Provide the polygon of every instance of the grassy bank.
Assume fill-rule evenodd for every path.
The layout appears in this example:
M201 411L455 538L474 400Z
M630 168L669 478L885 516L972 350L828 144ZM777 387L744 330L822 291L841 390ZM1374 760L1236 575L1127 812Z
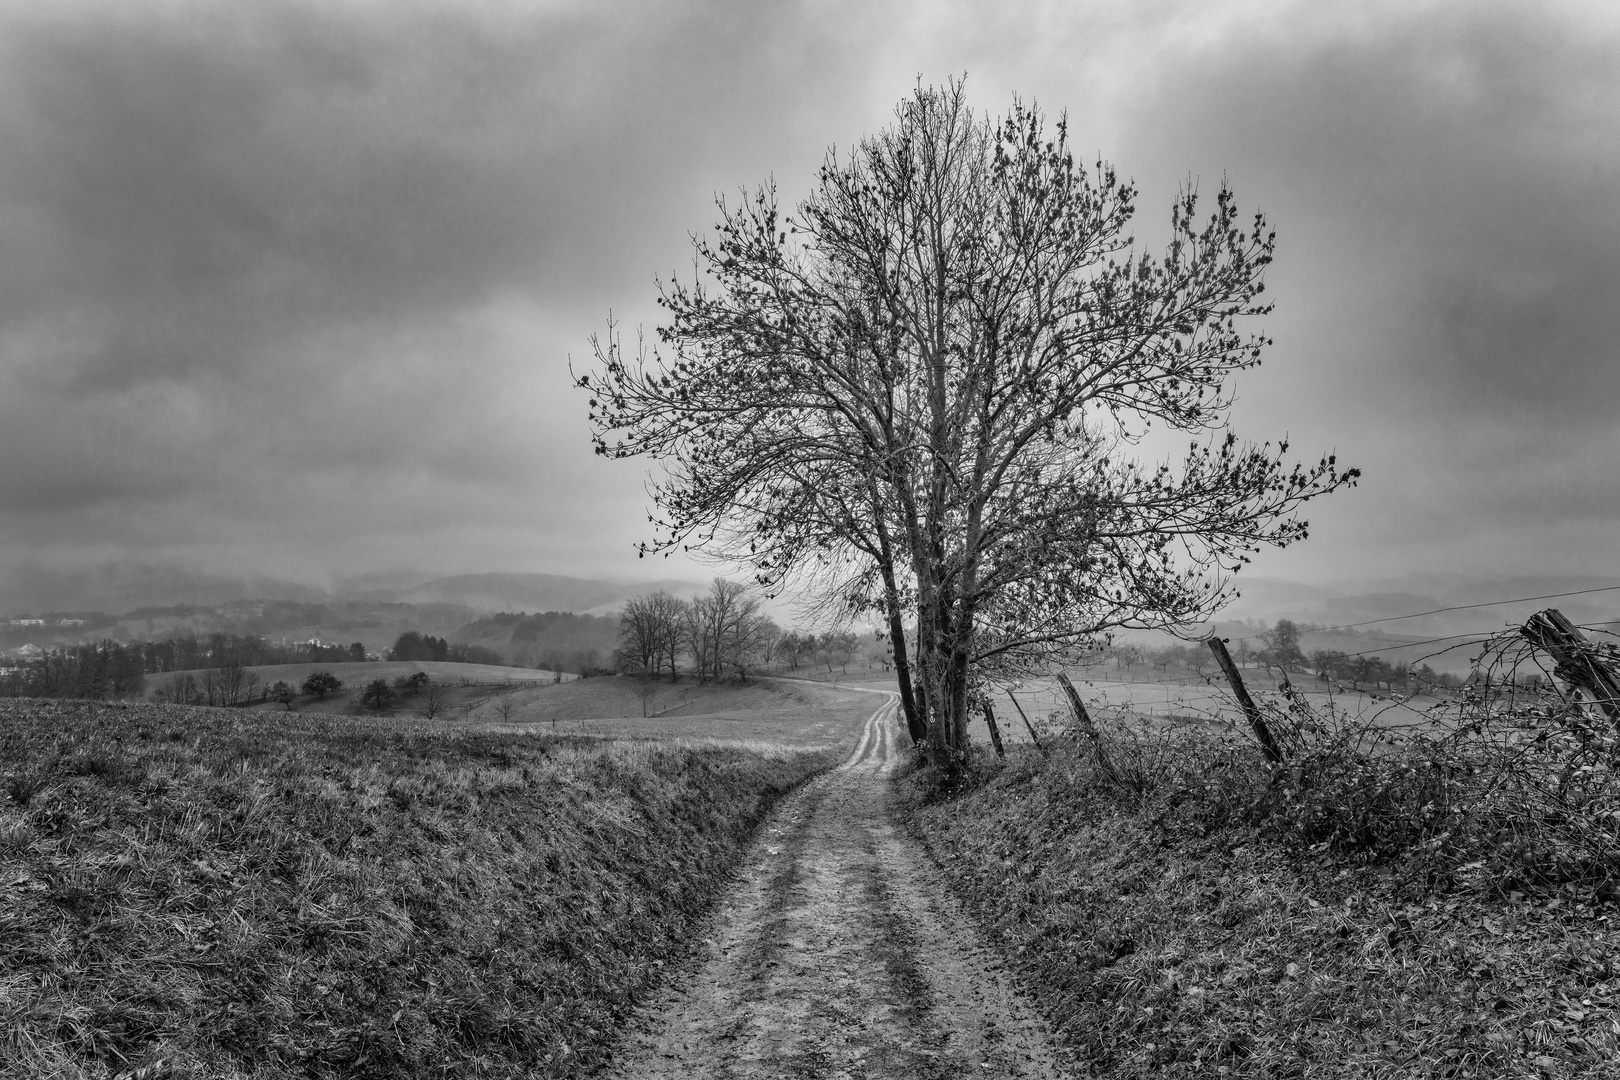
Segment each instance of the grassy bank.
M1434 779L1457 762L1390 752L1368 758L1339 749L1273 775L1240 746L1201 736L1122 737L1105 738L1106 769L1086 740L1057 739L1048 758L1019 747L1005 766L981 759L959 787L939 793L921 772L902 782L907 819L980 925L1005 950L1068 1044L1101 1075L1113 1077L1606 1077L1620 1074L1620 916L1612 889L1620 870L1582 829L1607 820L1604 805L1575 807L1565 788L1561 819L1459 768L1454 787ZM1497 805L1447 800L1466 784Z
M840 756L835 751L774 753L698 744L615 744L524 735L388 731L387 723L144 705L0 701L0 1074L9 1077L368 1077L570 1075L592 1064L627 1010L686 950L691 930L712 905L753 828L778 796Z

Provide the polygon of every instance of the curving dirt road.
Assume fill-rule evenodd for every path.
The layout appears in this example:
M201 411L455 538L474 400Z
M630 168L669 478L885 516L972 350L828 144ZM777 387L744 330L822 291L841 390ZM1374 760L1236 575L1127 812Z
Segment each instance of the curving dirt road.
M855 751L845 763L784 800L764 829L737 885L716 918L701 966L651 1011L602 1075L627 1080L675 1078L860 1078L1066 1077L1035 1010L1014 991L1009 974L987 951L943 894L935 870L910 848L886 812L887 775L899 762L896 696L869 717Z

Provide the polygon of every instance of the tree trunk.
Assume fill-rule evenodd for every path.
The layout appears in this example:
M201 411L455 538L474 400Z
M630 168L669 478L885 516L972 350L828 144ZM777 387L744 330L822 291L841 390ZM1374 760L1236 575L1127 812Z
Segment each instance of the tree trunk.
M949 677L952 747L957 757L965 759L969 742L967 727L969 718L968 701L968 673L970 641L954 641L948 671ZM961 625L971 627L971 618L960 620Z
M889 539L889 527L880 511L876 515L876 532L878 536L878 566L883 574L883 605L889 611L889 639L894 647L894 677L901 687L901 708L906 710L906 729L912 739L912 745L920 745L928 736L928 721L917 709L917 702L912 696L912 683L910 679L910 658L906 653L906 623L901 618L901 590L894 579L894 544ZM875 481L867 478L867 491L872 499L873 508L881 506Z
M940 639L944 636L939 625L940 615L936 587L919 575L918 636L918 661L925 694L927 734L930 760L935 767L947 771L951 768L950 728L947 703L946 678L939 646Z
M881 567L885 592L885 604L900 696L908 731L914 745L920 745L927 738L928 726L925 718L919 711L918 704L914 699L909 659L892 559L892 553L886 529L879 525L879 538L883 555Z

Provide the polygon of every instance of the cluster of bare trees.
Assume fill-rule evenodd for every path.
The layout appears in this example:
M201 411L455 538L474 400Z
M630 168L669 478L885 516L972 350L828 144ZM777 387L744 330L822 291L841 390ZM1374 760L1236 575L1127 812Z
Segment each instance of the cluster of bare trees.
M218 706L235 706L269 699L269 688L263 685L258 674L250 670L235 657L227 656L217 665L206 667L198 674L184 672L174 675L154 692L154 700L160 703Z
M668 674L673 680L684 667L703 681L725 677L743 679L763 665L778 665L791 671L811 667L846 673L850 664L862 654L862 638L848 629L819 632L784 631L760 610L760 600L744 585L717 577L707 594L684 601L662 590L634 598L626 603L621 615L619 644L615 657L620 671L655 676Z
M617 660L622 670L654 676L667 672L676 679L682 657L690 659L692 672L702 681L729 676L743 680L760 664L768 662L782 634L776 623L760 612L760 601L745 585L716 577L707 594L683 600L661 591L630 599L622 612Z
M850 662L855 659L860 650L860 638L851 631L828 631L820 634L792 632L781 635L771 658L792 670L809 665L824 666L829 673L837 669L846 673Z

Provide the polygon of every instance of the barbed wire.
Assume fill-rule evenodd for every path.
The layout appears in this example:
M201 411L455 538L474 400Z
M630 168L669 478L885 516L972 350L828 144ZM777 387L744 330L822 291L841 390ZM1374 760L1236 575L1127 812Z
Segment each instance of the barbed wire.
M1379 618L1359 622L1322 627L1300 628L1299 633L1319 633L1363 627L1391 621L1398 621L1457 611L1470 610L1578 596L1620 591L1620 585L1602 587L1535 596L1441 607L1422 612Z

